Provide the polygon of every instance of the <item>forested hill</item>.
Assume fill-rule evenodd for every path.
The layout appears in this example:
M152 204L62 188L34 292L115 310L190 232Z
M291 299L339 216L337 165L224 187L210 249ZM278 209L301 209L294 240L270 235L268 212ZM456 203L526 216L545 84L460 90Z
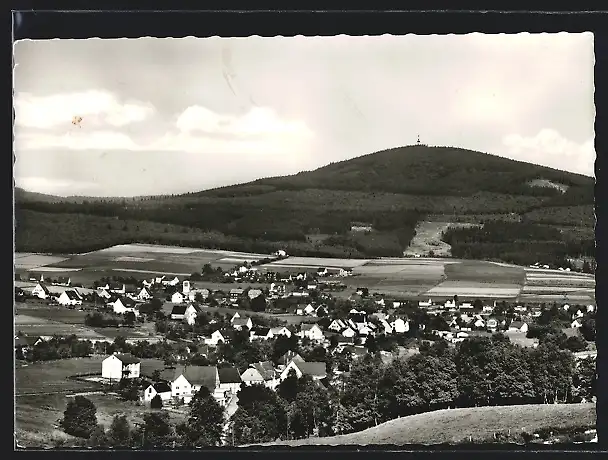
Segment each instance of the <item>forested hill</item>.
M244 184L175 196L140 197L127 199L72 197L65 199L35 197L28 193L16 193L17 228L16 249L26 251L67 251L72 241L80 241L79 251L90 239L92 248L113 240L117 243L143 240L169 244L207 245L216 237L218 246L229 238L233 247L244 251L284 247L292 254L352 257L399 256L413 237L417 223L422 220L463 221L479 222L488 219L517 218L541 225L567 227L568 238L593 240L594 179L579 175L472 151L443 147L411 146L387 150L290 176L262 179ZM49 219L50 214L65 214L65 219L53 219L54 225L61 226L51 235L44 234L39 220ZM370 233L350 232L353 221L373 224L374 231ZM103 238L86 230L92 226L105 229ZM457 242L458 234L450 237Z

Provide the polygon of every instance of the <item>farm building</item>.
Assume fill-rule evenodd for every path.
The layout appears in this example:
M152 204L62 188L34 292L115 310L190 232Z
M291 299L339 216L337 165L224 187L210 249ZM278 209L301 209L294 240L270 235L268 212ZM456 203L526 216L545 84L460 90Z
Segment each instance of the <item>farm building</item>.
M136 297L137 300L143 301L151 299L152 297L151 293L150 293L146 287L143 287L139 292Z
M159 394L159 396L163 402L170 400L172 396L171 389L170 385L164 382L160 382L158 383L151 384L143 391L142 400L146 403L150 403L155 396Z
M270 328L266 327L255 327L251 329L250 338L250 340L256 340L254 339L264 340L268 340L273 338L273 335Z
M129 379L138 378L140 375L140 359L128 354L122 354L116 353L109 356L102 361L102 377L106 379L115 380L120 380L124 378Z
M175 305L172 310L170 316L172 320L185 320L188 324L192 325L195 323L197 315L197 309L192 305Z
M69 306L82 305L82 300L80 296L77 291L73 290L65 290L58 298L57 300L60 305Z
M221 331L217 330L212 333L210 337L206 337L204 340L205 344L213 346L217 346L220 342L222 343L226 343L227 339Z
M185 302L186 296L180 292L176 292L172 294L171 298L171 302L175 304L180 304Z

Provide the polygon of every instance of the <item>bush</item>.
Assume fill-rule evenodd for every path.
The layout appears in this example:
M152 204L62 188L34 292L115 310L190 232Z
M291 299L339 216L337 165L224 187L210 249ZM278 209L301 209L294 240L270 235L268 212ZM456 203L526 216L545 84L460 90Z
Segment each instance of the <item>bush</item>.
M157 393L151 401L151 405L150 403L151 408L157 409L161 409L163 407L163 403L161 398Z

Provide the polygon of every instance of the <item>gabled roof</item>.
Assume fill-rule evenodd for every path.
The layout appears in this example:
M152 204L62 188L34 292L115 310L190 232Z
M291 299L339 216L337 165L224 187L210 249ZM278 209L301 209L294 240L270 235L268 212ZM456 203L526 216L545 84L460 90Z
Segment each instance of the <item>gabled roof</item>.
M326 363L322 362L315 362L295 361L294 363L302 373L302 374L311 376L324 378L327 374L326 369Z
M526 323L522 321L512 321L509 327L517 328L521 328Z
M33 346L39 339L40 341L40 337L36 336L20 336L15 339L15 347Z
M233 325L238 326L243 326L247 325L250 320L250 318L246 317L248 318L235 318L232 322Z
M315 323L309 324L311 323L302 323L301 326L301 331L303 332L311 330L312 328L316 326L318 328L319 326Z
M286 329L285 326L280 326L276 327L270 328L270 331L274 334L279 333L285 329Z
M275 378L276 372L272 362L268 361L259 362L252 365L252 367L256 369L260 374L264 380L271 380Z
M132 355L127 353L123 354L118 353L114 355L114 356L120 360L123 364L136 364L141 362L142 361L138 358Z
M187 307L186 305L178 305L174 306L171 312L172 315L184 315L186 311Z
M218 369L214 366L184 366L180 365L175 368L173 382L182 374L191 385L199 385L204 386L211 390L215 389L217 381L217 377Z
M39 283L39 285L43 290L46 294L49 294L50 293L49 289L45 284L41 283Z
M76 291L72 290L67 290L65 291L64 291L68 298L68 299L73 300L80 300L80 297Z
M241 383L242 381L239 373L237 369L233 367L226 368L219 368L218 371L219 376L220 384Z
M171 392L171 388L169 384L165 382L159 382L151 385L153 386L153 387L157 393L162 393Z
M115 300L120 300L123 306L128 307L134 307L136 304L137 303L133 300L127 297L124 297L120 296L115 298L112 300L113 303L117 301Z
M254 329L255 335L260 336L265 336L269 334L270 328L266 327L257 327Z

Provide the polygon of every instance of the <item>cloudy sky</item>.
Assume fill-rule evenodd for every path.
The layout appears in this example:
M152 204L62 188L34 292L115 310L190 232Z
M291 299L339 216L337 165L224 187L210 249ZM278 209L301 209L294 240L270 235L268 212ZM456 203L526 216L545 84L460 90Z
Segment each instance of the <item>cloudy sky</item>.
M31 191L61 195L125 196L196 191L270 176L290 174L384 149L415 143L418 134L423 143L467 148L593 176L594 160L593 35L554 34L346 37L137 39L20 41L15 44L15 184Z

